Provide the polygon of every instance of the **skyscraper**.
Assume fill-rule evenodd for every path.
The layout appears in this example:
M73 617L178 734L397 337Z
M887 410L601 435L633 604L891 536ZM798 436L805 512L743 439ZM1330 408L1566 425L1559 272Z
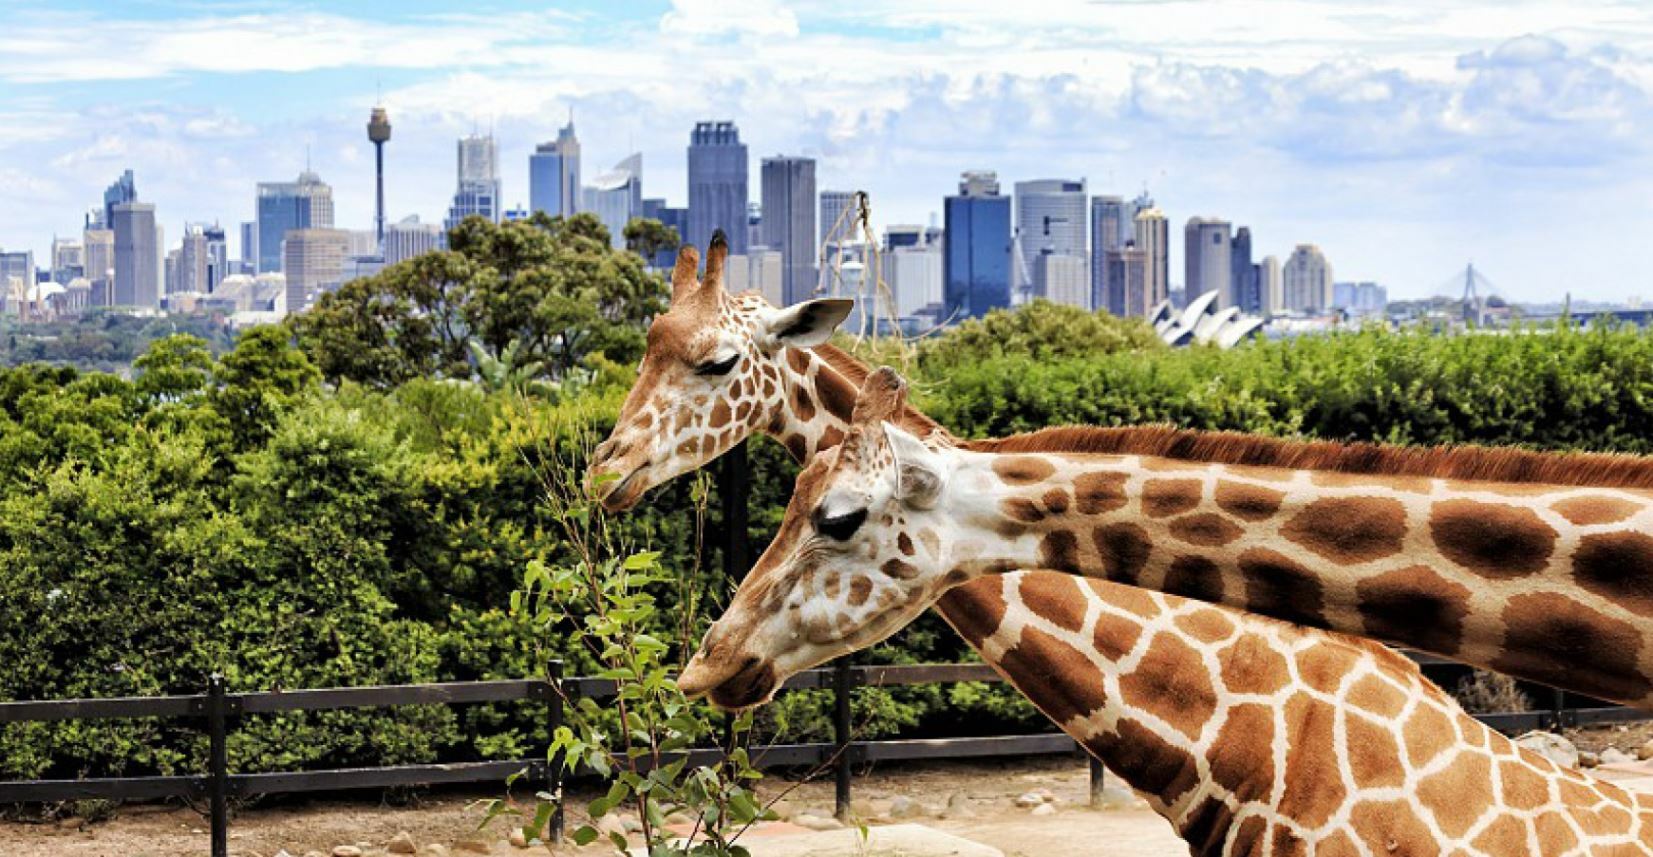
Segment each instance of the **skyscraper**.
M445 242L445 232L439 225L422 223L416 215L412 215L387 227L384 251L386 265L392 265L410 258L440 249Z
M218 284L231 273L228 268L227 242L225 233L222 227L215 223L211 225L203 225L203 234L206 243L207 263L208 264L206 289L209 293L215 291Z
M347 230L319 229L290 230L284 243L285 306L287 314L296 313L308 307L318 292L338 286L343 281L351 234Z
M569 123L559 130L556 140L539 144L530 156L530 207L532 211L542 211L552 216L569 217L578 211L581 190L580 177L580 146L570 117Z
M761 185L763 218L760 226L761 244L782 254L784 303L789 304L807 299L813 291L816 281L815 269L817 225L816 220L816 162L810 158L776 156L761 161Z
M1123 317L1142 317L1158 300L1150 300L1152 295L1148 281L1149 266L1147 253L1133 241L1120 246L1106 250L1104 262L1107 267L1105 282L1107 290L1103 307L1112 314Z
M384 145L391 137L392 128L386 110L382 107L373 107L367 129L369 140L373 143L375 150L376 174L376 200L375 233L381 253L384 239L385 215L384 186Z
M501 185L497 172L497 149L493 135L471 134L459 140L457 146L457 188L445 225L450 231L468 216L476 215L493 222L499 222Z
M105 229L112 229L114 220L113 210L115 205L128 202L133 202L137 199L133 170L127 169L120 177L107 188L104 194L103 217L101 223L96 225Z
M210 277L211 263L205 224L186 224L176 259L172 281L169 285L169 295L175 292L210 293Z
M113 230L101 228L88 228L83 233L83 241L85 248L85 275L91 286L90 303L95 306L107 306L113 303L114 235Z
M705 250L715 229L724 229L732 254L745 255L748 247L747 223L749 170L747 148L740 142L738 129L732 121L698 122L692 132L688 155L689 232L683 237L686 242Z
M240 224L240 253L239 260L241 264L237 272L251 275L256 274L257 262L259 257L257 244L258 234L256 221L245 221Z
M1210 291L1217 291L1216 306L1222 309L1232 305L1231 264L1231 226L1228 221L1215 218L1191 217L1185 225L1185 292L1189 301Z
M1143 253L1144 276L1143 280L1144 312L1169 297L1169 264L1168 260L1169 234L1168 220L1162 211L1155 207L1150 206L1137 211L1134 217L1134 230L1136 237L1136 245ZM1127 307L1131 306L1127 297Z
M1041 257L1048 255L1078 258L1080 268L1080 278L1089 281L1084 260L1086 249L1086 190L1084 180L1048 179L1018 182L1015 186L1016 221L1023 265L1032 278L1031 286L1035 295L1051 298L1052 284L1045 281L1043 271L1059 271L1070 278L1071 262L1060 261L1053 265L1042 264ZM1087 281L1082 292L1076 299L1079 306L1088 306L1089 290ZM1071 295L1070 283L1064 283L1063 293Z
M655 220L675 230L680 241L686 236L688 229L688 212L686 208L667 206L665 199L643 199L643 216ZM677 247L661 248L650 262L652 266L663 270L671 268L675 262Z
M1257 266L1261 304L1260 315L1271 316L1280 313L1284 308L1282 269L1277 257L1271 255L1263 258Z
M51 280L61 285L66 285L72 279L85 276L85 245L83 240L75 238L64 238L54 236L51 251Z
M111 301L113 305L151 308L159 306L161 265L154 204L123 201L114 205L111 210L114 239L114 278Z
M851 218L856 202L856 193L851 191L822 190L819 195L819 237L821 245L824 249L836 226L839 233L838 240L853 240L855 223Z
M1238 227L1231 244L1230 263L1230 285L1232 297L1230 304L1246 314L1259 314L1262 310L1262 299L1259 288L1260 281L1258 270L1252 259L1252 242L1249 227Z
M611 170L598 176L591 185L583 189L583 210L593 213L609 230L612 247L619 249L625 247L624 230L632 218L642 216L642 155L635 153L620 162Z
M259 273L281 271L283 263L282 243L288 230L315 228L330 229L333 225L333 203L331 187L323 182L317 174L307 169L293 182L260 182L257 187L256 211L257 215L256 248L257 269Z
M943 273L945 310L942 319L955 321L984 315L992 309L1009 307L1011 295L1011 199L1000 195L996 174L990 171L973 171L962 174L957 195L947 197L944 202L946 241Z
M1091 198L1090 216L1091 224L1091 308L1096 309L1106 308L1111 312L1118 313L1113 304L1112 291L1108 278L1110 269L1107 254L1135 240L1134 223L1126 217L1126 204L1120 196L1098 195Z
M1298 244L1283 267L1282 276L1283 309L1315 313L1329 310L1333 304L1333 268L1318 246L1311 244Z

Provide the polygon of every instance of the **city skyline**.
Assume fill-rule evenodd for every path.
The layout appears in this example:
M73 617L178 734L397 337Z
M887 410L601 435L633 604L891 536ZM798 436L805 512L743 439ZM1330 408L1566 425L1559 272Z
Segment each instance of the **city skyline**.
M1459 4L1433 14L1423 4L1295 3L1287 30L1260 32L1253 3L1206 4L1192 17L1176 3L1053 4L1037 21L987 4L909 4L837 10L827 4L647 5L610 15L576 3L553 10L485 1L456 16L417 2L383 19L363 4L336 4L328 12L261 1L226 11L162 0L112 12L84 2L15 15L0 73L11 93L0 138L0 247L46 258L52 235L75 234L82 211L128 166L170 236L192 221L233 225L252 218L250 187L312 168L334 187L339 225L372 228L373 154L360 125L374 103L388 106L398 134L386 147L387 222L412 214L440 223L453 197L453 140L477 130L497 137L503 208L528 207L528 155L577 113L587 161L612 164L636 150L650 166L645 196L686 204L684 149L695 120L734 119L752 152L748 184L758 189L758 157L781 153L817 159L819 187L867 189L879 224L930 222L964 170L995 170L1003 183L1054 178L1084 179L1091 193L1131 197L1147 186L1175 225L1202 212L1251 226L1258 258L1315 242L1351 276L1389 284L1393 299L1430 295L1472 259L1511 299L1620 299L1648 293L1649 268L1628 240L1651 227L1653 16L1631 5ZM1185 262L1175 240L1169 267L1180 281ZM115 42L143 50L98 51Z

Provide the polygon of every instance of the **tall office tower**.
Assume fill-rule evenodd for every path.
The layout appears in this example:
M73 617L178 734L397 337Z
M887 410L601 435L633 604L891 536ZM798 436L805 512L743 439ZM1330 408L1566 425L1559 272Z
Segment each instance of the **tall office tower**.
M808 299L816 284L816 162L811 158L775 156L761 161L761 187L763 216L760 227L760 244L782 253L784 271L782 293L786 305Z
M1282 275L1283 309L1314 313L1326 311L1333 306L1333 273L1332 266L1318 247L1312 244L1298 244L1283 267Z
M176 292L210 293L210 277L211 263L205 224L186 224L176 259L172 281L169 285L168 294Z
M241 263L237 272L251 275L256 274L257 262L259 257L257 243L257 221L247 221L240 224L240 254L238 258Z
M1230 285L1232 298L1229 304L1248 314L1259 314L1262 310L1262 298L1258 288L1260 283L1257 267L1253 262L1251 233L1248 227L1241 226L1233 235L1230 252Z
M1082 256L1046 252L1040 255L1034 273L1035 295L1055 303L1090 310L1090 290L1087 260Z
M833 230L837 228L837 241L851 241L858 237L853 213L856 205L856 193L851 191L822 190L819 194L819 216L818 223L820 244L824 248L833 234Z
M439 225L422 223L415 214L387 227L384 251L384 261L386 265L393 265L410 258L441 249L445 244L446 234Z
M155 220L155 206L149 203L126 202L114 204L111 213L114 237L114 276L111 301L113 305L151 308L159 306L162 258L159 249L159 235Z
M1271 255L1263 258L1257 265L1258 289L1261 302L1260 315L1269 316L1277 314L1284 310L1282 268L1277 257Z
M203 225L203 233L206 243L207 262L208 266L207 275L206 291L210 293L216 290L217 285L232 273L229 269L226 235L222 227L215 223L210 225Z
M86 276L91 286L90 303L95 306L107 306L113 303L114 235L113 230L100 228L88 228L83 233Z
M162 267L162 294L169 297L178 291L177 282L177 269L180 250L174 249L165 254Z
M896 316L900 319L916 319L927 312L931 315L939 313L943 302L943 260L940 246L921 243L894 245L879 257L883 279L894 294L896 303Z
M344 279L350 236L347 230L316 228L289 231L284 244L285 306L287 314L296 313L308 307L317 293L339 286Z
M1000 195L996 174L990 171L971 171L962 174L958 194L944 198L944 217L946 244L944 258L944 311L941 320L950 322L981 316L996 308L1006 308L1010 305L1012 268L1011 199Z
M391 139L392 127L384 107L373 107L367 127L368 139L373 143L375 150L376 182L376 201L375 232L377 244L382 248L384 238L385 216L384 183L384 144Z
M1168 220L1162 211L1152 206L1140 210L1135 214L1134 227L1137 245L1144 254L1144 311L1169 298L1169 227Z
M732 121L698 122L692 133L688 153L689 229L683 240L704 252L715 229L724 229L732 254L745 255L748 247L748 192L749 170L747 148L740 142L738 129Z
M1090 215L1091 253L1091 309L1112 309L1107 253L1134 241L1134 223L1126 217L1126 204L1120 196L1098 195L1091 198Z
M608 228L612 246L616 249L625 248L624 229L632 218L643 216L642 183L642 154L635 153L620 162L611 170L598 176L591 185L583 189L583 210L593 213Z
M889 252L902 247L914 247L925 246L928 242L925 227L914 224L892 224L885 227L883 250Z
M114 221L113 206L123 203L135 202L137 198L133 171L127 168L120 177L107 188L103 196L102 221L99 225L105 229L112 229Z
M257 221L255 248L258 273L281 272L284 258L281 246L287 232L298 229L331 229L334 221L332 190L316 173L307 169L293 182L262 182L257 185L256 215Z
M74 238L63 238L54 236L52 243L51 258L51 280L63 286L75 278L85 276L85 245L82 239Z
M1031 278L1032 294L1048 297L1052 290L1041 272L1048 268L1040 260L1041 256L1052 255L1084 258L1086 253L1086 189L1084 180L1049 179L1018 182L1015 186L1016 230L1022 254L1021 263ZM1078 306L1087 306L1089 301L1088 272L1084 272L1086 294L1079 299ZM1060 262L1050 269L1066 273L1069 263Z
M1108 291L1104 296L1103 308L1114 315L1124 317L1142 317L1157 301L1150 301L1148 254L1133 241L1105 251L1105 264L1108 268L1105 278Z
M675 231L680 242L684 240L688 230L688 208L667 206L665 199L643 199L643 217L656 220ZM653 267L664 271L674 266L678 247L662 247L648 263Z
M581 192L580 175L580 146L570 117L569 123L560 129L556 140L539 144L530 156L530 207L532 211L542 211L552 216L569 217L578 212Z
M1185 275L1184 288L1189 301L1211 291L1217 291L1216 307L1223 308L1232 305L1231 270L1231 227L1228 221L1215 218L1191 217L1185 225Z
M33 251L24 250L10 252L0 251L0 301L9 301L13 295L13 288L32 291L37 281ZM8 305L6 311L17 312L17 307Z
M497 173L497 149L493 135L471 134L459 140L457 146L457 186L445 225L447 229L453 229L468 216L476 215L497 223L500 217L501 182Z

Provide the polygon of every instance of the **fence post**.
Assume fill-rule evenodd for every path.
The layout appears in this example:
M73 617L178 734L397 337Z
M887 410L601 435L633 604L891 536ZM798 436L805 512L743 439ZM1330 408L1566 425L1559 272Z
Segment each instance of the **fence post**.
M1089 805L1093 808L1100 808L1105 805L1106 777L1106 768L1096 757L1086 753L1089 769Z
M564 803L562 790L565 766L561 754L548 751L547 758L548 769L547 776L548 793L554 797L554 807L547 833L547 841L554 845L561 843L565 827ZM557 731L563 726L563 664L560 659L549 662L547 680L550 686L548 718L548 740L554 743Z
M228 819L227 796L228 785L227 754L227 712L224 676L214 672L208 680L206 713L209 738L209 769L208 790L210 809L211 857L228 857Z
M851 720L850 697L851 671L850 656L844 655L835 662L833 678L834 686L834 740L835 816L842 821L848 819L851 813Z
M1565 691L1559 688L1552 688L1551 709L1551 729L1558 733L1566 726Z

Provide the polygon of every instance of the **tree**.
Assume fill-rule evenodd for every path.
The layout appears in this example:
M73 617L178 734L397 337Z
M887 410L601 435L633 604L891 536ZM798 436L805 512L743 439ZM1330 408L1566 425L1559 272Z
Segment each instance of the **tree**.
M516 342L516 364L540 363L545 374L558 379L598 351L625 364L641 357L644 321L664 309L665 280L647 271L640 257L611 248L608 230L590 213L555 219L538 212L530 220L498 224L473 216L449 232L449 249L412 258L322 297L312 309L289 321L300 344L329 380L348 379L377 386L392 386L418 376L470 378L476 371L468 343L473 340L496 359Z
M927 342L920 348L920 364L927 369L943 371L959 362L1013 356L1025 356L1037 360L1159 349L1165 348L1151 328L1141 319L1115 317L1105 312L1093 312L1040 299L1013 310L994 310L982 318L967 320L938 338Z
M623 234L627 249L647 260L655 258L659 253L675 251L681 244L681 237L675 228L667 225L656 219L648 218L633 218L625 225Z

